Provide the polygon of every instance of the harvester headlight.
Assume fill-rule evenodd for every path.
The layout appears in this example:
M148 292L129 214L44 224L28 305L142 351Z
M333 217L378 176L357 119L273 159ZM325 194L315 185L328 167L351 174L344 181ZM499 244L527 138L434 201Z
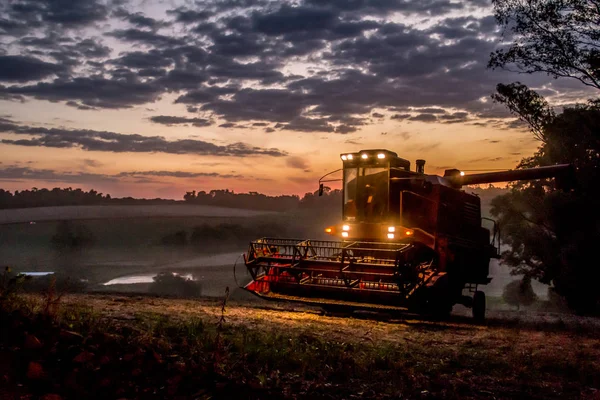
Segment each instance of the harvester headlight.
M388 232L392 233L395 232L395 227L391 226L392 227L388 227Z
M362 160L363 159L367 159L368 158L368 154L365 153L361 155Z
M383 159L385 158L385 154L383 153L379 153L377 156L378 159Z
M388 233L387 236L388 239L394 239L395 235L394 233Z
M342 228L343 231L349 231L350 229L349 225L343 225Z
M347 156L345 155L341 155L341 159L344 161L348 160L347 159Z
M465 172L464 171L460 171L460 176L464 176L465 174Z
M347 157L348 160L352 160L353 159L353 155L352 154L348 154Z
M343 231L342 233L342 237L343 237L347 238L349 235L350 234L346 231Z

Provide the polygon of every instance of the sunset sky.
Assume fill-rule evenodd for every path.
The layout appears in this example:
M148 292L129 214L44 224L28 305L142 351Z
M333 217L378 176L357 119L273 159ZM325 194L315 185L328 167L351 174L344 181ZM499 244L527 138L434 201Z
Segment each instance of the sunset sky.
M587 98L579 82L486 69L490 53L511 37L497 28L488 0L302 0L289 2L258 0L193 1L177 0L3 0L0 5L0 187L13 191L41 187L91 188L116 196L179 198L188 190L232 189L237 192L257 191L268 194L300 194L317 189L318 177L341 166L339 154L369 148L386 148L411 161L424 157L427 173L442 173L447 167L468 170L511 168L523 157L532 154L538 146L531 134L490 97L497 83L524 82L558 106Z

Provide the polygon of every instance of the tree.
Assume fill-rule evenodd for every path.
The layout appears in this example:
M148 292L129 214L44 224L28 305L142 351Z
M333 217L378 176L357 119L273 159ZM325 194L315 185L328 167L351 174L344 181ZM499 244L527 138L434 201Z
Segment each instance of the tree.
M542 121L540 131L544 141L538 151L531 157L523 159L517 168L525 168L571 162L576 172L576 190L568 192L556 190L556 182L552 180L542 180L512 183L510 193L493 199L491 213L497 217L502 228L503 240L512 248L503 253L503 262L513 268L513 274L525 274L545 283L554 285L557 293L565 297L570 307L582 312L592 312L599 307L600 295L595 287L600 277L600 272L592 260L596 259L596 247L600 239L600 212L597 206L597 199L600 194L600 110L600 103L592 101L587 104L567 108L559 115L547 114L547 119ZM533 107L518 107L515 113L526 115ZM521 99L511 99L511 104L526 104L523 98L534 98L525 94ZM523 90L513 92L507 97L523 95Z
M149 292L160 295L187 297L200 297L202 293L202 287L200 283L192 279L189 279L171 272L161 272L153 278L153 283L150 285Z
M520 280L514 280L506 285L503 291L503 300L508 304L514 306L518 309L522 306L528 306L532 304L537 300L537 296L533 290L531 283L531 277L526 275Z
M544 72L555 78L564 77L575 79L588 86L600 89L600 2L596 0L493 0L494 11L497 22L504 27L507 38L513 42L508 47L499 49L492 54L488 66L492 68L502 68L527 73Z
M523 159L516 168L526 168L571 162L576 172L576 191L565 192L557 190L557 182L549 180L510 183L510 193L493 199L491 213L500 220L504 242L512 248L503 253L503 262L513 267L512 274L523 274L554 286L555 292L566 299L570 307L584 313L600 310L600 295L594 286L600 278L600 271L590 262L596 258L595 247L600 237L600 212L596 205L599 193L598 182L600 166L600 100L591 100L587 103L568 107L558 114L541 96L518 82L508 85L498 85L494 100L504 104L529 125L540 146L535 155ZM505 39L513 43L492 53L488 67L514 70L524 73L544 72L553 77L574 79L589 87L600 89L600 2L587 0L493 0L496 20L505 28Z

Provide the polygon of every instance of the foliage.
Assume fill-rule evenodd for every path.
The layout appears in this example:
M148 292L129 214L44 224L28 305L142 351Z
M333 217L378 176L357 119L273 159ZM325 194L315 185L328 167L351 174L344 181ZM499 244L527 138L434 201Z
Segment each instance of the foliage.
M15 191L14 193L0 188L0 209L19 208L60 206L89 205L139 205L162 204L168 204L177 203L173 200L157 199L135 199L130 197L122 198L114 198L109 194L104 195L92 189L87 192L79 188L75 189L70 187L66 188L40 189L34 187L30 190Z
M236 193L227 189L223 190L212 190L208 193L204 191L194 191L186 192L184 199L187 203L218 206L223 207L233 207L237 208L276 211L288 211L298 209L328 209L333 206L339 208L341 203L341 190L332 190L326 187L323 196L318 196L318 190L314 192L308 192L301 198L296 195L291 195L269 196L256 192L242 193Z
M503 292L503 299L508 304L520 308L520 306L528 306L532 304L537 300L537 296L533 290L531 283L531 277L526 275L520 280L514 280L506 285Z
M299 197L294 195L268 196L257 192L241 193L235 193L227 188L223 190L211 190L210 192L200 191L197 194L196 191L186 192L184 199L187 203L194 204L207 205L223 207L231 207L245 209L265 210L276 211L284 211L296 208L299 201Z
M495 198L492 202L492 214L498 217L502 230L504 242L512 249L503 253L503 261L514 268L513 273L527 275L554 286L558 294L564 296L572 307L583 312L590 312L599 305L600 295L595 287L600 277L600 272L590 261L597 257L595 247L600 239L600 211L596 205L600 190L598 186L600 167L600 108L598 103L592 102L584 105L567 108L561 114L549 117L541 124L544 141L536 154L521 161L518 168L524 168L564 163L572 163L576 172L575 182L576 190L564 192L557 189L557 183L551 180L513 183L508 194ZM521 108L523 114L528 112Z
M30 276L25 276L21 274L14 274L9 266L6 266L0 278L0 300L5 300L16 294L21 287L25 282L31 278Z
M582 312L600 311L600 295L595 287L600 278L600 271L590 262L598 257L594 250L600 238L600 212L596 205L600 191L598 187L600 164L600 100L591 100L584 104L567 107L559 114L537 93L517 82L509 85L499 84L494 100L504 104L515 114L528 123L536 139L540 140L541 146L534 155L523 159L516 168L526 168L565 163L572 163L576 176L564 176L553 180L511 183L511 192L493 200L491 213L499 218L504 241L512 248L503 253L503 262L513 267L513 274L522 274L553 285L557 295L564 296L570 307ZM600 89L600 32L598 24L600 13L600 2L589 0L493 0L496 19L511 34L506 38L513 43L491 55L489 66L513 69L526 73L544 72L556 78L566 77L574 79L589 87ZM556 188L567 188L567 183L576 190L560 191Z
M494 100L507 106L512 113L517 114L520 118L528 123L536 139L541 141L545 141L544 127L554 120L555 114L553 110L544 98L521 83L517 82L508 85L502 84L497 84L497 92L491 96Z
M90 247L94 244L95 238L91 231L84 225L65 220L60 222L54 235L51 240L55 248L60 251L68 251L77 250Z
M507 39L513 42L507 47L493 52L488 65L493 68L499 67L528 73L544 72L555 78L566 77L576 79L585 85L600 89L600 31L597 24L600 19L600 3L596 0L493 0L496 21L508 31Z
M202 292L202 288L200 283L195 281L170 272L162 272L153 278L153 282L149 289L150 293L161 295L185 297L200 297Z
M78 274L73 274L68 272L58 272L51 274L40 276L27 276L28 279L21 285L22 292L31 293L50 293L53 297L52 293L70 293L83 292L87 287L86 282L73 276Z

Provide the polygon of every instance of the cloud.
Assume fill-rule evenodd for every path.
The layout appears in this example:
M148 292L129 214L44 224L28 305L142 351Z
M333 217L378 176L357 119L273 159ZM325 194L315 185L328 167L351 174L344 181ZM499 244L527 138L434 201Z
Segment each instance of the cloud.
M181 1L166 2L151 13L131 12L133 5L124 0L94 0L64 1L19 0L0 4L0 35L11 37L10 51L0 55L0 80L11 83L0 87L0 98L24 101L32 98L54 102L59 101L80 109L122 109L151 103L168 96L189 109L211 115L220 124L242 125L263 123L281 130L346 134L383 117L376 109L394 112L390 119L428 122L457 123L509 116L504 107L480 101L493 91L497 82L515 80L508 71L489 71L486 66L489 55L500 43L500 33L492 15L481 14L490 11L486 0L453 1L445 0L306 0L274 2L265 0L225 0L190 3ZM545 76L527 76L532 87L542 87L552 79ZM565 86L552 86L560 93L573 89ZM114 49L129 49L119 54Z
M122 172L114 176L117 177L133 177L144 176L165 177L186 178L207 177L230 178L241 178L244 176L237 174L222 174L214 172L199 172L177 171L132 171L130 172Z
M291 156L286 158L286 165L289 167L297 169L301 169L306 171L310 170L310 166L306 158L301 157L297 156Z
M0 81L23 82L40 79L55 75L61 75L67 72L67 68L61 65L45 62L34 57L20 56L0 56Z
M164 47L171 46L181 46L186 44L185 39L160 34L153 31L149 31L136 28L131 28L127 29L118 29L108 33L105 35L114 37L123 41L150 46Z
M82 162L85 167L90 167L95 168L103 166L104 164L99 161L91 159L83 159Z
M212 125L212 121L207 119L199 118L192 118L172 116L167 116L162 115L158 116L154 116L149 119L155 123L162 124L170 126L170 125L185 124L191 124L197 127L203 127Z
M169 141L159 136L144 136L136 134L123 134L105 131L85 130L74 130L58 128L48 128L19 125L9 122L0 121L0 133L11 133L17 135L24 135L30 137L26 139L2 139L1 143L5 144L34 147L69 148L76 148L89 151L120 152L158 153L245 157L259 155L277 157L286 156L287 153L275 148L262 148L239 142L226 145L216 145L212 143L200 140L184 139Z
M429 113L424 113L414 116L410 117L409 120L413 121L426 122L433 122L437 121L437 116L433 114Z
M99 76L75 78L71 80L56 80L52 82L39 82L33 85L23 86L13 86L4 88L3 92L9 95L22 95L29 96L39 99L53 101L79 101L86 106L93 107L118 109L119 108L129 108L134 105L155 102L162 90L151 83L141 81L135 78L127 79L109 79Z
M159 21L153 18L145 16L142 12L131 13L124 9L120 8L113 14L116 16L121 18L125 20L131 24L139 28L148 28L154 30L164 27L169 26L169 23L165 21Z
M2 15L8 17L3 27L7 33L12 33L18 30L20 23L36 27L47 25L57 25L68 28L79 28L106 19L109 13L109 7L104 1L96 0L82 0L72 1L56 0L50 1L28 0L18 0L8 2L3 6Z
M227 174L222 174L214 172L163 171L137 171L123 172L113 175L89 173L85 172L70 172L58 171L50 169L37 169L26 167L21 167L12 165L4 168L0 168L0 180L5 181L28 180L57 182L78 183L85 183L89 184L105 182L113 183L121 181L128 178L137 179L135 183L139 183L139 177L146 177L192 178L203 177L229 179L238 179L242 177L241 175ZM152 182L151 180L144 180L140 183L145 183Z

